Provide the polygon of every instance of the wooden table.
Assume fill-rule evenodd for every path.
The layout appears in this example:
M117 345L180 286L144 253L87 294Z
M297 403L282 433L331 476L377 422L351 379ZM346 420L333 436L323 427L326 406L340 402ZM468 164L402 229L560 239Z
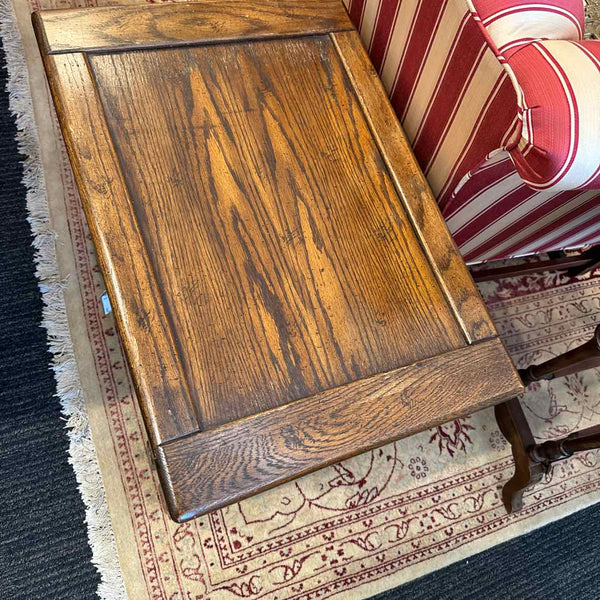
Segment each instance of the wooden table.
M205 0L195 4L152 5L51 11L34 15L34 22L62 128L132 374L171 515L181 522L350 456L515 396L523 388L477 291L451 239L376 74L341 3L335 0Z

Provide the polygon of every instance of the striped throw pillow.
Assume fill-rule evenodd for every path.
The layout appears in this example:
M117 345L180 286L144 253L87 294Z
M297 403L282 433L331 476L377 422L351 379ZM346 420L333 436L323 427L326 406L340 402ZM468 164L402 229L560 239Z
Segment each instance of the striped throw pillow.
M600 189L600 41L583 40L583 4L581 0L525 2L521 0L473 0L471 7L472 13L491 47L508 73L516 90L519 109L519 127L507 148L521 178L532 188L555 190Z

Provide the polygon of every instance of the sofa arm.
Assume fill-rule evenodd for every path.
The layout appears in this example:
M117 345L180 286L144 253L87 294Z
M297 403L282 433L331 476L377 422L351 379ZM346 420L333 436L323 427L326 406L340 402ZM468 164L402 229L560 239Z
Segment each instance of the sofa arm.
M542 40L579 40L583 38L584 26L584 7L583 0L537 0L533 3L529 0L468 0L473 16L480 26L490 46L502 61L507 59L521 47L531 42Z
M522 126L520 138L510 152L514 163L523 180L531 187L538 189L567 190L600 188L600 41L550 41L532 42L513 55L508 62L518 94Z
M584 26L583 0L539 0L533 3L522 0L472 0L471 8L474 16L489 44L510 76L516 92L519 106L519 131L507 148L521 178L532 188L559 191L578 189L598 189L600 182L600 41L582 41Z

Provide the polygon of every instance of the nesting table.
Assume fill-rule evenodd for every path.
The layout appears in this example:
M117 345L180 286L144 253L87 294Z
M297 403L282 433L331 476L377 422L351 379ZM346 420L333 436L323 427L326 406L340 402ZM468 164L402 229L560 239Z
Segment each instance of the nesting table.
M184 521L332 463L517 395L523 387L446 227L377 76L342 5L338 0L204 0L200 2L49 11L33 14L34 23L62 129L140 403L169 510L175 520Z

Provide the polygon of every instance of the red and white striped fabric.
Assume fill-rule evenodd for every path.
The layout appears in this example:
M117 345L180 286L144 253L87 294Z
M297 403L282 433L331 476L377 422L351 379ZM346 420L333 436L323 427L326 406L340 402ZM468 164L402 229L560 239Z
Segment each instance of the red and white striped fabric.
M521 47L535 41L546 40L579 40L583 38L584 28L584 8L582 0L539 0L532 2L526 2L522 0L467 0L473 17L483 28L483 32L497 55L507 59Z
M510 151L514 163L523 180L535 189L549 189L561 191L576 189L599 189L600 179L600 43L595 41L576 41L550 40L529 43L507 60L507 66L514 76L518 92L520 114L523 124L520 140Z
M583 26L583 0L472 0L346 0L347 7L371 56L456 241L467 262L475 262L584 245L600 241L600 191L600 129L600 96L599 41L581 41Z

